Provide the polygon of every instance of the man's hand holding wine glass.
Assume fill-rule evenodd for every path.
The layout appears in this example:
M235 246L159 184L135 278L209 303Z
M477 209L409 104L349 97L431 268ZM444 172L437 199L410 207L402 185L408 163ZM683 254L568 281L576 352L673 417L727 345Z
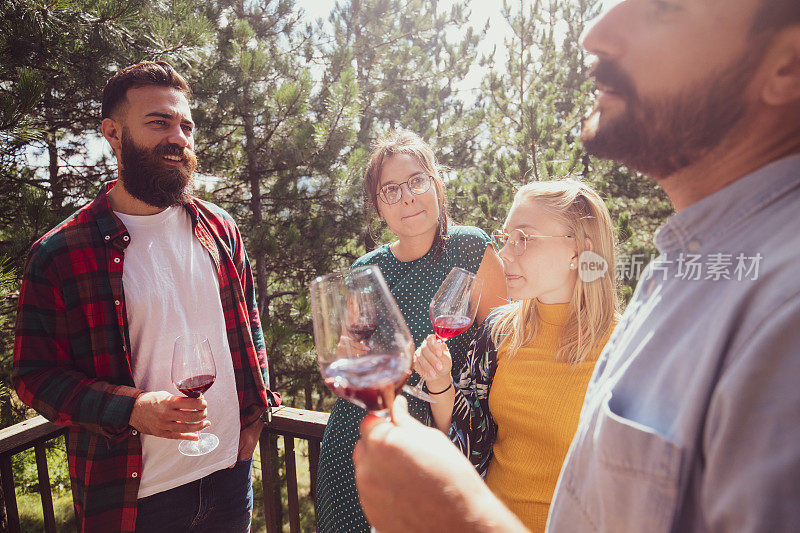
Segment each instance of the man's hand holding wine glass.
M169 439L198 440L197 432L211 425L206 419L207 415L206 409L207 405L204 397L194 398L176 396L166 391L154 391L143 393L137 398L132 411L129 424L141 433Z
M462 531L467 532L522 532L527 531L515 516L503 506L483 482L475 469L441 432L423 425L408 414L406 398L399 396L394 402L391 419L367 415L360 425L361 438L356 445L353 456L358 493L365 513L371 524L382 533Z

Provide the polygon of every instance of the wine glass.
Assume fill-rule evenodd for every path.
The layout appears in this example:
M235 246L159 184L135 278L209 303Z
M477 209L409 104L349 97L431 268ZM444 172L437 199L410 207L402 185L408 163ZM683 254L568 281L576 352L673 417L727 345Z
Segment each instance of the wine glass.
M480 299L482 288L482 280L472 273L459 267L453 267L431 301L429 311L435 335L438 340L443 343L469 329L475 318ZM416 386L421 390L425 378L421 378Z
M389 419L392 402L410 375L414 351L413 338L378 268L374 264L316 278L310 285L313 325L319 367L326 385L339 396L379 416Z
M177 337L174 343L171 376L176 388L187 397L198 398L213 385L216 375L216 369L209 340L205 336L198 334L188 334ZM189 456L204 455L214 450L219 444L218 436L208 433L197 431L198 441L182 440L178 446L180 453Z

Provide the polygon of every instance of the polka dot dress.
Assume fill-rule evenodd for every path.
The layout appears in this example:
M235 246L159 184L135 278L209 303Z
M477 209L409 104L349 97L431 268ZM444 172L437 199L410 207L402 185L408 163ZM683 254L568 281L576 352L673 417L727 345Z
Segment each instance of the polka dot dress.
M403 262L396 258L386 244L358 259L352 266L375 264L379 267L402 313L417 347L433 330L429 314L430 302L452 267L459 267L475 273L491 240L483 230L468 226L456 226L449 229L443 253L437 262L433 260L433 250L415 261ZM358 437L358 426L366 411L344 400L338 400L333 409L325 431L321 447L316 504L319 532L369 532L370 527L361 509L355 484L352 452ZM476 330L475 323L468 331L447 342L453 361L453 373L457 373L464 364L467 350ZM431 415L428 403L407 395L410 414L430 426ZM419 381L420 376L414 372L408 382L413 385Z

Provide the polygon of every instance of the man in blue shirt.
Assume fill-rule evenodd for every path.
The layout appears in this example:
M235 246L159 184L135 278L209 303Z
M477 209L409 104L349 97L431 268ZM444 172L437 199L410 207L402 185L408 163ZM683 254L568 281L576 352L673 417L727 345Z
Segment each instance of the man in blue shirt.
M800 531L800 390L795 383L800 372L800 236L797 213L800 208L800 3L796 0L626 0L614 2L586 33L583 46L598 58L592 70L599 90L595 109L584 125L582 140L589 153L624 163L658 181L677 210L654 237L660 253L640 279L637 291L599 360L586 397L579 425L557 486L548 521L548 531ZM398 404L395 425L368 421L362 426L363 439L354 455L359 490L367 516L379 531L517 531L523 529L447 445L444 438L411 422Z

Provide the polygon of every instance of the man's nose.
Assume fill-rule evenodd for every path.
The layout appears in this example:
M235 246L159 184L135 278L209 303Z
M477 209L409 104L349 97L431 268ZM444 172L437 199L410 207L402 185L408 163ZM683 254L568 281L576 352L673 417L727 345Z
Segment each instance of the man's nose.
M631 15L632 9L636 9L626 0L612 0L604 3L603 12L587 26L581 38L583 48L590 53L601 58L610 58L618 56L623 52L625 45L625 30L626 24L632 24Z
M189 146L191 142L191 133L186 132L181 125L179 125L170 129L169 134L167 140L169 143L178 145L183 148Z

